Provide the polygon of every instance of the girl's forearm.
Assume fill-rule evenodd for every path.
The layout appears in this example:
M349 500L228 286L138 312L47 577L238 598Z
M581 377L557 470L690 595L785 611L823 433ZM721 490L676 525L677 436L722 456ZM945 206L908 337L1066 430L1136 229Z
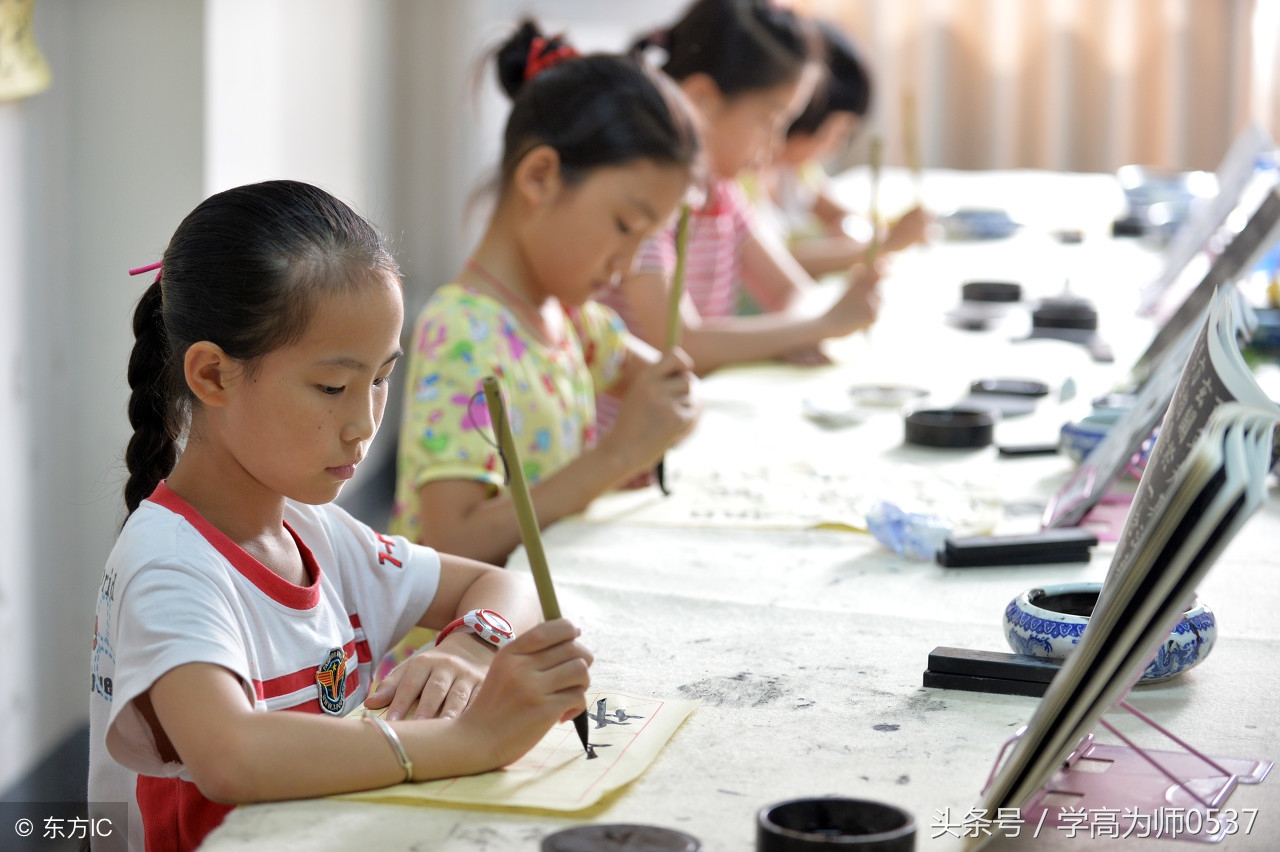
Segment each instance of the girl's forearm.
M501 494L476 503L471 509L451 519L425 517L426 543L440 551L499 565L504 564L512 551L523 542L510 495ZM539 525L542 529L568 515L583 511L593 499L637 472L628 462L623 453L596 446L585 452L553 475L531 487L530 491ZM424 514L430 513L424 501Z
M487 571L472 581L460 597L456 612L462 613L481 608L492 609L510 622L517 634L531 627L542 619L534 591L528 577L503 571ZM450 554L441 554L442 563L447 567L451 561L460 561L458 556ZM467 638L465 634L459 634L463 639Z
M847 272L854 263L862 258L865 248L862 244L847 236L837 236L803 239L794 244L791 249L794 256L810 275L816 278L835 272Z
M212 664L192 663L167 671L138 702L154 709L158 743L173 749L204 796L219 803L236 804L321 796L381 787L404 780L404 773L387 738L373 722L293 712L255 712L248 704L241 684L228 670ZM395 723L418 780L472 773L491 768L492 760L483 743L476 743L471 729L447 719ZM314 772L317 765L329 766L334 771Z
M820 318L803 318L788 312L703 319L697 328L686 328L682 346L692 358L698 374L705 374L717 368L734 364L774 359L791 350L817 344L827 337Z
M240 722L239 744L230 751L239 759L222 761L223 788L202 792L218 801L234 804L313 797L378 788L405 781L405 776L390 742L372 720L338 719L292 713L251 713ZM456 720L433 719L391 723L414 767L414 780L419 781L470 774L487 769L482 750L460 738ZM322 757L324 764L341 769L334 772L309 772Z

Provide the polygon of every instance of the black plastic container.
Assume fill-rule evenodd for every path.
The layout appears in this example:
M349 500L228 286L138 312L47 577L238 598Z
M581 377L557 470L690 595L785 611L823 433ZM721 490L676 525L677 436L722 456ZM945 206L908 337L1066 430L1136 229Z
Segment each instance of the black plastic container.
M837 797L789 800L767 806L758 811L756 852L830 852L834 850L856 850L860 852L912 852L915 848L916 822L913 815L904 809L887 803Z

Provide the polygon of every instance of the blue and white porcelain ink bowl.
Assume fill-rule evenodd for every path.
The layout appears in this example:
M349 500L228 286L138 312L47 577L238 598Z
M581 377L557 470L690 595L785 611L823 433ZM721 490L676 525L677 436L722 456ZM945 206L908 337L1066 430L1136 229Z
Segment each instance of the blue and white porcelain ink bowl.
M1010 602L1004 612L1004 632L1009 645L1017 653L1050 659L1064 659L1077 645L1099 596L1102 584L1098 582L1073 582L1037 587L1024 591ZM1185 612L1142 675L1140 683L1146 684L1165 680L1194 667L1208 655L1216 639L1216 619L1212 611L1197 598Z

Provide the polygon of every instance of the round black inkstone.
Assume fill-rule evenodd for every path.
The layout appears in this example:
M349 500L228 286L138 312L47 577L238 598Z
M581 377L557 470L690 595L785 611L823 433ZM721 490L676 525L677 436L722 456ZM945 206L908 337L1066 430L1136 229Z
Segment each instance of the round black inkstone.
M916 822L911 813L897 806L880 802L834 797L788 800L762 808L757 815L757 852L822 852L840 850L864 852L912 852L915 848Z
M978 380L971 383L969 392L980 394L1002 394L1031 397L1041 397L1049 394L1049 387L1046 383L1036 380L1008 378L992 378Z
M699 852L702 848L700 841L692 836L676 830L657 826L626 824L598 824L579 826L559 831L544 838L541 845L541 852Z
M1008 303L1020 301L1022 294L1021 285L1015 282L979 280L966 282L962 286L962 299L966 301L983 302Z
M926 409L915 411L905 417L905 439L907 443L924 446L950 448L978 448L990 445L993 440L995 417L988 411L960 408L944 409Z
M1089 300L1070 298L1044 299L1032 314L1033 328L1047 328L1089 330L1097 330L1098 313Z

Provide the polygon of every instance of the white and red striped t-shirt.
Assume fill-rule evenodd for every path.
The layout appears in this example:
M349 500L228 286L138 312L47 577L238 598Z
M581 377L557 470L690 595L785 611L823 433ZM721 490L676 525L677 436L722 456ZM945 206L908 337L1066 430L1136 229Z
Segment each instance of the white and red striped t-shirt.
M221 533L163 484L128 519L109 557L97 603L92 657L90 803L128 802L130 851L194 849L230 808L204 799L180 762L165 762L135 701L163 674L182 664L198 662L222 666L238 676L255 710L343 715L365 698L373 664L418 621L436 594L441 566L436 551L373 531L336 506L286 503L285 524L297 543L312 582L299 587L280 578ZM125 848L121 832L94 846L95 850Z

